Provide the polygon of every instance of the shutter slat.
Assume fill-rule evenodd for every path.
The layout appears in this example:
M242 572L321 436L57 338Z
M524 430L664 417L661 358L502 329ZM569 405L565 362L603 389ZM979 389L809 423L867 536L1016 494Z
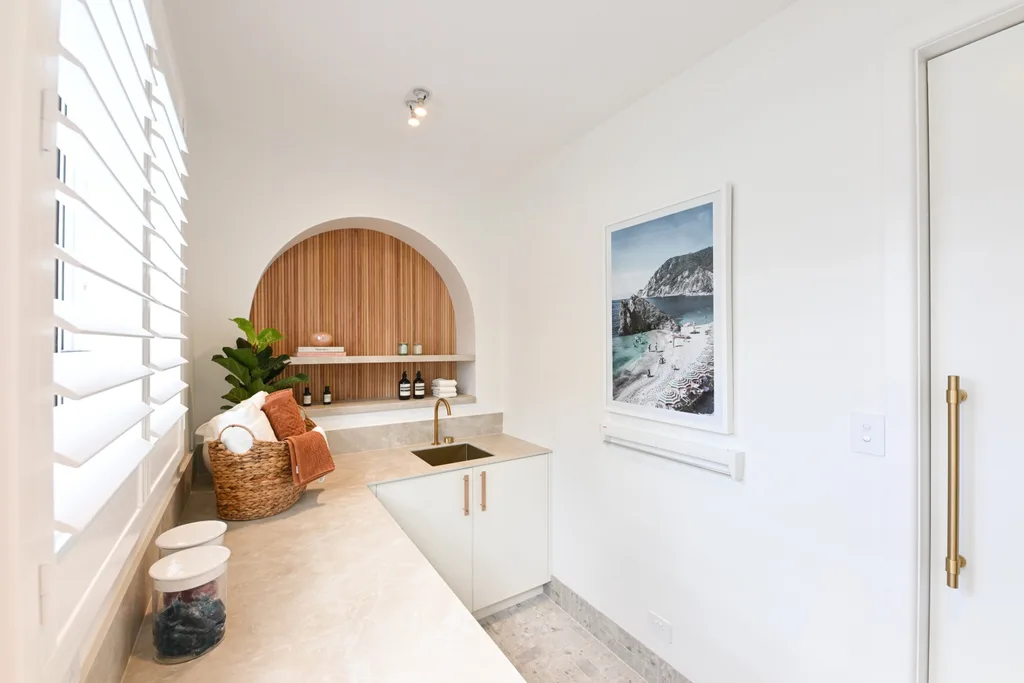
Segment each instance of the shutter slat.
M163 203L154 195L149 197L150 205L158 208L161 215L159 219L152 220L153 227L152 229L155 234L173 250L177 246L187 246L183 236L174 218ZM169 223L169 227L166 230L159 227L159 223Z
M166 279L166 280L183 294L187 294L188 293L186 289L170 275L163 270L159 267L154 264L150 267Z
M115 75L123 93L124 93L132 107L135 111L135 103L130 95L129 86L124 80L110 51L110 47L104 37L98 21L92 10L91 3L84 0L77 0L85 8L94 32L102 48L103 54ZM141 119L148 118L152 119L156 118L152 104L147 98L145 102L145 109L142 113ZM144 84L138 83L144 89ZM68 6L65 1L64 7ZM135 113L138 118L139 112Z
M156 47L155 39L145 5L145 0L130 0L131 7L135 16L135 21L144 43L152 47Z
M176 201L180 202L189 198L179 176L176 172L169 172L159 163L155 162L151 165L164 177L175 196Z
M56 530L74 535L81 533L102 509L140 464L152 447L149 441L139 438L122 440L109 447L81 467L73 468L58 464L54 464L54 513Z
M175 356L164 359L152 360L148 363L149 367L157 371L163 371L172 369L187 364L188 360L180 356Z
M183 178L187 177L187 171L184 165L184 161L180 154L180 150L176 153L172 152L170 145L160 132L154 128L152 131L152 140L150 144L154 147L155 158L159 159L163 156L159 151L161 147L170 161L169 166L173 167L174 174L179 177L179 182L183 183Z
M90 314L76 310L74 306L65 301L54 299L54 315L57 326L63 329L80 334L92 334L112 336L142 338L150 338L155 335L140 326L123 325L117 322L95 317L90 317Z
M183 286L175 280L174 276L168 273L160 266L154 263L147 261L145 265L157 273L163 276L183 293L187 293Z
M174 380L165 383L165 386L152 390L150 396L150 400L151 404L162 404L166 403L184 391L189 385L181 380Z
M187 313L180 309L170 304L165 303L153 297L147 299L147 304L156 305L176 313L184 317L188 317Z
M67 398L82 399L154 374L154 371L140 364L123 362L96 352L82 351L57 353L53 355L53 371L56 393Z
M99 151L93 142L88 136L78 125L63 114L58 114L58 130L62 127L69 133L76 136L84 142L99 162L107 171L124 194L140 214L145 215L144 209L132 193L125 185L121 175L112 168L107 160ZM139 174L142 179L144 191L152 191L152 186L144 174Z
M103 217L99 211L73 189L58 180L56 190L57 197L64 203L71 205L73 209L77 207L87 212L98 221L116 234L131 248L136 252L145 264L156 267L145 255L143 251L122 231ZM142 228L147 227L143 220Z
M155 337L163 339L186 340L189 338L180 332L178 332L167 330L163 330L151 324L148 329Z
M66 403L54 409L54 448L58 463L72 467L80 467L142 420L153 412L153 408L141 401L111 406L86 401Z
M187 223L183 212L177 203L170 202L166 202L153 191L152 202L159 204L168 215L175 226L179 226ZM181 232L181 229L176 227L177 232Z
M182 178L188 177L187 169L181 152L171 139L174 135L164 128L160 122L156 122L152 128L152 137L156 138L163 144L171 158L172 164Z
M134 13L123 0L111 0L111 4L114 11L123 41L127 47L141 83L155 83L156 80L149 62L147 46L135 19Z
M54 245L56 258L92 274L122 289L138 296L145 301L150 302L155 301L152 297L139 289L126 284L105 273L102 267L98 264L92 263L78 257L59 245Z
M101 105L107 117L114 125L126 146L132 151L133 156L140 154L154 154L150 141L146 137L144 128L136 117L131 117L135 126L130 133L124 129L111 109L111 104L105 100L90 71L80 60L65 47L61 46L59 58L80 71L94 93L97 100ZM139 150L128 140L129 136L136 138L137 143L141 142Z
M153 102L158 105L166 118L166 122L171 131L177 145L181 152L188 153L188 148L185 139L184 133L180 125L175 108L169 97L169 91L165 79L159 70L155 70L156 81L155 84Z
M188 411L187 406L179 403L162 406L155 412L150 421L150 430L156 437L161 437L167 434L179 421Z

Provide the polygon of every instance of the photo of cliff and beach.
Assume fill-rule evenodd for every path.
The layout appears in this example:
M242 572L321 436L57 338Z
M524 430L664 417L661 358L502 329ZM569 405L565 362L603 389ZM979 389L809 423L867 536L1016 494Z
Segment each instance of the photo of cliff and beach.
M691 414L712 415L715 409L714 282L714 204L707 203L612 231L610 235L610 271L609 275L611 350L611 392L613 401L632 405Z

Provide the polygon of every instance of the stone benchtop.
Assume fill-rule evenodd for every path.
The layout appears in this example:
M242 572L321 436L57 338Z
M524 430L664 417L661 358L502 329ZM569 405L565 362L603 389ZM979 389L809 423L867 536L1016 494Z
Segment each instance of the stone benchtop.
M233 683L345 682L388 683L523 683L523 679L374 496L368 484L546 453L548 449L502 434L465 439L496 457L432 468L411 453L412 447L336 455L336 469L322 485L312 485L292 509L271 518L249 522L230 522L224 543L233 551L228 569L227 632L223 642L202 658L177 665L163 665L153 662L152 616L147 616L124 678L124 683ZM195 490L188 502L182 523L216 517L213 490Z

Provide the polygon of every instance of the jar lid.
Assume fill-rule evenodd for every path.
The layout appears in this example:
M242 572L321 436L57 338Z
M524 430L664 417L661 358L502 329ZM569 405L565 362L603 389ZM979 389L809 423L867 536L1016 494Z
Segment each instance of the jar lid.
M225 522L218 520L207 520L187 524L172 528L158 536L155 543L158 548L165 550L176 550L200 546L221 536L226 532L227 526Z
M154 563L148 571L158 590L185 590L203 585L221 574L231 554L231 550L224 546L202 546L194 548L186 549L163 558Z

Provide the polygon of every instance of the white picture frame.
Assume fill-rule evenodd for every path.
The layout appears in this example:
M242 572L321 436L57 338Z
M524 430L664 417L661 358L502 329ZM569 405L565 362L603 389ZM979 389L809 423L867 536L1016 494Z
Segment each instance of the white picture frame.
M716 190L607 226L605 237L605 340L604 369L606 408L609 412L725 434L733 432L732 397L731 281L732 255L731 243L732 217L731 185L725 184ZM695 306L699 297L705 297L700 313L692 313L693 321L679 322L691 314L669 315L681 328L620 336L619 319L624 301L629 304L629 310L646 309L646 305L625 297L624 286L635 285L642 269L630 270L621 264L643 260L649 265L660 244L684 242L688 239L707 239L706 210L711 210L712 293L649 297L650 291L660 291L654 277L675 257L697 256L664 252L664 266L652 272L650 282L635 292L637 299L655 299L663 306ZM680 223L679 230L691 230L694 236L670 240L655 236L667 234L674 220ZM712 390L708 390L707 355L710 351L713 368ZM714 337L700 348L699 358L694 360L701 333ZM649 335L657 337L652 352L641 348ZM639 335L640 348L631 352L625 345L628 338L635 348ZM711 327L706 323L708 297L711 303ZM651 246L643 246L645 230L651 234ZM666 345L670 342L672 346L658 351L660 342ZM623 365L623 359L640 354ZM633 258L635 253L643 253L643 259ZM688 228L685 223L692 214L693 218ZM637 372L646 365L645 375ZM653 363L647 356L656 353Z

